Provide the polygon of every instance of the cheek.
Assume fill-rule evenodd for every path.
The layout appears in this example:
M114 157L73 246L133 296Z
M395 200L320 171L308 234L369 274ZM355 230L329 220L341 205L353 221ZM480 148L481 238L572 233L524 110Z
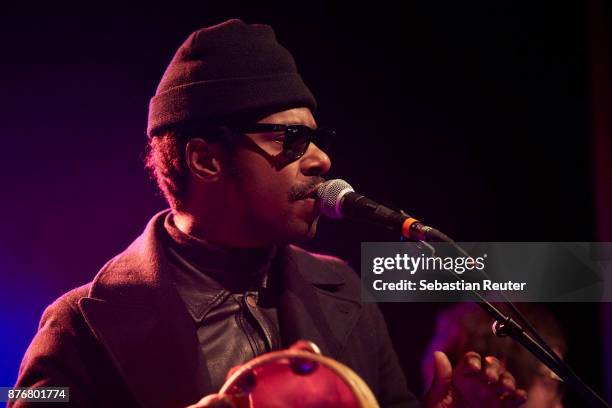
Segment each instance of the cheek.
M288 196L291 188L295 182L295 176L291 174L291 169L286 167L279 171L272 167L270 163L260 156L245 154L240 157L242 165L236 169L236 177L238 197L247 208L256 209L260 216L268 213L277 214L289 206Z

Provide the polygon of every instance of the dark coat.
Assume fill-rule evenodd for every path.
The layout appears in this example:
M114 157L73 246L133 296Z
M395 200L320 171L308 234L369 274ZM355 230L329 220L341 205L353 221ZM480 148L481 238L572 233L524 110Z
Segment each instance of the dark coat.
M161 230L166 212L161 212L150 221L143 234L124 251L106 264L92 282L66 293L47 308L43 314L39 329L23 359L16 386L70 386L70 406L143 407L183 407L199 400L206 391L206 379L197 381L195 374L200 350L194 324L167 273L165 253L161 243ZM281 263L283 286L278 313L280 330L285 346L299 339L308 339L318 344L324 354L346 364L359 374L371 388L382 407L417 407L419 402L408 391L382 316L375 303L360 303L360 285L356 273L339 259L311 254L291 245L280 250L276 261ZM11 406L23 407L28 404L21 402Z

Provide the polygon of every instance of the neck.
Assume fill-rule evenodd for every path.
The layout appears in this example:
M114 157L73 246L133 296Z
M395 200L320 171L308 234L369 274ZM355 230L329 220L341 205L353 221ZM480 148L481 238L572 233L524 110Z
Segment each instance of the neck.
M173 210L173 218L175 226L183 233L208 242L215 245L229 249L233 248L240 249L265 249L274 245L272 243L264 242L249 238L239 232L240 228L230 222L226 222L223 217L199 217L194 215L194 212L178 210Z
M169 214L164 221L164 227L170 239L170 246L177 254L196 268L228 288L239 289L246 285L250 287L265 284L266 279L272 260L276 254L276 247L271 246L262 248L250 248L230 246L223 246L193 235L193 228L183 228L191 232L186 232L179 228L175 214Z

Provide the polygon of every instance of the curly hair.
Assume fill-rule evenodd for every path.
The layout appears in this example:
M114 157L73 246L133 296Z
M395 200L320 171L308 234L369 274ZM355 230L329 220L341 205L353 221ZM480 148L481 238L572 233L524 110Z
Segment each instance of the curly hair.
M208 124L208 126L194 127L189 127L178 129L171 129L149 138L146 148L144 162L150 176L156 183L169 204L174 209L181 209L187 197L187 191L190 174L189 166L186 161L185 154L186 147L189 141L194 138L201 138L209 142L220 143L227 149L234 150L238 137L229 126Z
M189 177L189 169L185 159L185 148L190 138L183 133L175 131L168 131L160 135L149 138L145 154L145 167L149 172L150 177L156 182L159 188L170 205L174 209L181 208L186 198L187 189Z

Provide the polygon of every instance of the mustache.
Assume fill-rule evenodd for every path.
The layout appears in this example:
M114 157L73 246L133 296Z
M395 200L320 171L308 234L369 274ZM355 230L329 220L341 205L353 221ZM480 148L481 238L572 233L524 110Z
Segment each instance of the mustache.
M295 201L301 200L309 197L309 195L315 186L325 181L326 180L322 177L317 176L312 178L307 182L303 184L294 186L291 187L288 194L290 202Z

